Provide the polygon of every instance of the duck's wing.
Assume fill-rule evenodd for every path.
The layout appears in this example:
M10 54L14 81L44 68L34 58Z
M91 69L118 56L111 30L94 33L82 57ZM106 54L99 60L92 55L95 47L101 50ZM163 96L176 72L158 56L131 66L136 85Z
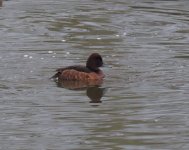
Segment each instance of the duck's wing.
M57 72L54 76L50 77L56 79L57 78L61 75L63 71L70 70L74 70L80 72L86 73L90 73L92 71L87 68L88 67L76 65L74 66L70 66L62 68L60 68L56 70Z

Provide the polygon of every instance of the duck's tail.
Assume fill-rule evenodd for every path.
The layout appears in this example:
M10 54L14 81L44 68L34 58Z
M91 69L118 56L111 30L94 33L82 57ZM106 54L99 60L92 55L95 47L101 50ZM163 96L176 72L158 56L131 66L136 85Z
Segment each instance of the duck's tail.
M58 72L49 79L57 79L60 75L62 73Z

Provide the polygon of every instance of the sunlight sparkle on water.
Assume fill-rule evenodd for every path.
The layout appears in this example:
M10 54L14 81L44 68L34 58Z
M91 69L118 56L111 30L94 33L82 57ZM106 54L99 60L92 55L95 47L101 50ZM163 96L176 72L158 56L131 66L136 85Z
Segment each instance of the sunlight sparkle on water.
M66 52L66 55L69 55L70 53L71 52Z
M25 58L29 57L27 56L29 55L24 55Z
M54 52L52 51L48 51L49 54L52 54Z

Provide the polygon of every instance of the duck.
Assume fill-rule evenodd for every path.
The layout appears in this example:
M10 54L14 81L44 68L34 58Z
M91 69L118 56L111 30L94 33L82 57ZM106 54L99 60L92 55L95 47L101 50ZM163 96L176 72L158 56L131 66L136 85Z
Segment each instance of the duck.
M51 77L54 79L62 80L75 81L98 81L103 80L103 79L105 76L102 70L98 69L103 66L103 60L100 54L98 53L92 53L88 58L85 66L79 65L75 65L61 68L57 69L55 75Z

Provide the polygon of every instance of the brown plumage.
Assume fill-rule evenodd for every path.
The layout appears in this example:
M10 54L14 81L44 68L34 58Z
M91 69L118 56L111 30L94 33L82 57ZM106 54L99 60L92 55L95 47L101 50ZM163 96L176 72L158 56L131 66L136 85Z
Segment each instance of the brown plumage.
M60 68L56 70L58 72L51 78L58 78L60 80L75 80L80 81L97 80L102 80L104 76L103 72L98 68L102 66L103 66L103 61L101 56L97 53L92 53L88 58L86 64L86 66L81 66L77 65L73 66L69 66L64 68Z

